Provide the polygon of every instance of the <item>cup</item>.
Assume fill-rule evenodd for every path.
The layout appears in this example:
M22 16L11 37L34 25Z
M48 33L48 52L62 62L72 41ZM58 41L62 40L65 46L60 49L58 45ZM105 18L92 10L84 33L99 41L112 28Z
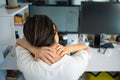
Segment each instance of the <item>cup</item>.
M13 6L18 6L17 0L7 0L8 2L8 6L15 7Z

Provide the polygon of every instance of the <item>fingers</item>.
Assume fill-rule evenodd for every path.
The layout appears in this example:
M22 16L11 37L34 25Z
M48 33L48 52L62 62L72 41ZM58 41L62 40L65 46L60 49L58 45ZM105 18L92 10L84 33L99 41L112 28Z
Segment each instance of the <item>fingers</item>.
M38 61L37 62L41 60L46 63L49 64L51 64L55 62L55 61L51 56L47 55L43 56L42 55L41 59L37 57L33 58L36 60L34 61Z
M57 50L57 54L61 54L63 52L64 48L64 46L60 45L59 44L56 48Z
M55 61L53 57L50 57L52 56L48 54L47 56L47 53L45 57L47 58L47 61L48 59L50 63L54 63Z
M34 60L38 62L39 61L41 60L38 58L34 58Z
M62 50L64 51L61 51L60 56L64 56L66 53L66 55L70 55L70 52L66 50Z
M57 50L63 47L62 45L58 44L56 48Z
M47 63L48 64L54 63L55 62L54 57L56 56L52 53L54 52L51 48L47 47L43 47L39 49L42 49L40 51L42 52L35 54L35 61L40 61L41 60Z
M59 55L61 56L65 55L65 52L63 51L61 51Z
M59 46L58 48L57 46L58 52L58 53L57 55L56 53L56 49L53 49L49 47L42 47L38 49L37 50L35 56L35 61L40 61L41 60L50 65L51 64L55 62L59 59L60 56L58 54L59 54L63 56L64 54L63 52L62 54L64 47L60 45ZM58 57L57 58L57 56L58 56Z
M46 50L51 51L52 51L52 48L48 47L44 47Z
M57 54L59 54L61 56L66 55L64 54L70 55L70 53L69 49L68 49L65 47L61 45L58 45L57 50Z
M50 65L52 64L46 57L42 57L41 60Z
M63 52L64 48L61 48L57 50L57 54L61 54Z
M48 47L44 47L45 50L47 54L48 54L53 58L55 58L55 55L53 55L54 51L52 48Z
M51 50L52 51L46 51L48 55L52 57L53 58L55 58L55 55L53 53L55 52Z

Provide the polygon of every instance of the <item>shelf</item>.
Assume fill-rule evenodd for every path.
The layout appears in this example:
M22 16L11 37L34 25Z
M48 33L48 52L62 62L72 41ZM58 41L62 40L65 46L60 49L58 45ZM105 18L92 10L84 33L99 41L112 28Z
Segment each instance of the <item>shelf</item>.
M15 9L6 9L5 6L1 7L0 10L1 11L0 14L1 17L5 17L6 15L6 17L11 16L13 16L18 13L28 8L29 3L21 3L20 5L20 3L18 4L22 7Z
M26 9L27 11L29 3L20 3L18 4L22 7L15 9L7 9L6 10L5 5L1 7L0 8L0 12L1 10L0 15L0 20L1 28L0 32L2 32L2 34L0 36L2 35L2 40L3 38L2 42L2 45L13 46L14 46L16 41L15 30L15 26L14 21L15 23L14 18L14 17L16 14L23 13ZM20 32L22 32L21 30Z
M15 52L15 50L13 50L9 53L8 54L5 58L4 60L0 65L0 70L18 70L17 65L17 58Z
M15 31L17 31L19 36L19 40L20 39L24 37L23 30L23 25L15 25Z

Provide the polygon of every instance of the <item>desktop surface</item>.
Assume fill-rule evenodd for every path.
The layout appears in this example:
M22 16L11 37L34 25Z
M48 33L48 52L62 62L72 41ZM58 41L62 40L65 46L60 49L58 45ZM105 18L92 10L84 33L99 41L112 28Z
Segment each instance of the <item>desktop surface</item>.
M106 51L104 54L104 49L101 49L100 53L97 48L90 48L90 54L89 52L90 57L88 63L88 65L86 71L89 71L87 72L92 71L120 71L120 60L119 62L120 56L120 52L119 54L120 50L120 45L116 47L118 47L118 49L114 48L110 48L106 49Z

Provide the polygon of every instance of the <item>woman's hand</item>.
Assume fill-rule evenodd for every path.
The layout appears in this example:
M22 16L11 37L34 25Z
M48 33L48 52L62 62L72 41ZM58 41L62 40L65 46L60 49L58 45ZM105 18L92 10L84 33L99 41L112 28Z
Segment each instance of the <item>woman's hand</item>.
M61 55L59 56L64 56L66 53L66 55L70 55L70 52L68 48L62 45L58 44L57 48L56 46L57 52L57 54Z
M51 64L55 62L56 60L55 61L56 54L55 56L55 51L49 47L39 47L41 48L34 47L34 51L32 51L35 56L35 60L37 61L41 60L48 64ZM53 53L54 53L54 54L53 55Z
M40 61L41 60L50 65L51 64L57 61L63 56L66 55L64 54L70 55L70 53L68 49L66 49L68 48L61 45L59 43L57 47L56 46L57 51L56 53L56 50L52 49L49 47L44 47L36 48L38 47L34 48L36 47L32 48L35 50L33 51L32 49L32 52L35 52L33 54L35 55L35 59L36 61Z

